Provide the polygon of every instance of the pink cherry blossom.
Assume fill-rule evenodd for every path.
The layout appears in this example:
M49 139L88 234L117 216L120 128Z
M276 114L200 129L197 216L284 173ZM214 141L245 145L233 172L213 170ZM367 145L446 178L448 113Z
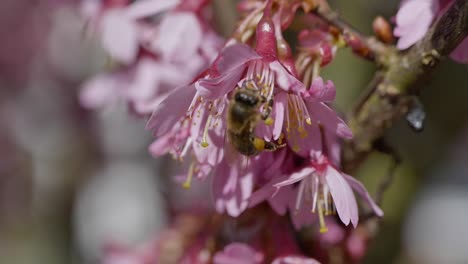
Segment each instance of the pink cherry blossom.
M225 247L223 251L218 252L214 255L213 262L215 264L257 264L264 263L264 255L250 246L246 244L240 243L231 243ZM286 255L274 259L271 263L274 264L321 264L314 259L298 255Z
M285 113L286 117L285 128L288 141L293 150L303 155L308 156L311 150L317 150L320 145L320 126L323 126L328 131L337 135L348 139L352 137L352 132L342 119L338 117L336 113L323 102L305 101L298 96L292 95L288 95L287 98L283 98L277 103L283 103L286 109ZM305 119L303 115L307 116Z
M257 40L255 50L244 44L239 44L234 41L230 41L223 55L216 59L205 78L199 80L196 84L197 89L204 98L209 99L213 99L225 95L234 89L239 84L247 81L252 83L251 85L260 91L262 95L268 100L272 99L276 87L285 91L293 91L301 89L304 85L291 74L277 58L277 49L274 25L270 17L270 12L267 7L262 18L257 26L256 39Z
M193 176L200 178L205 178L214 167L220 164L223 158L224 139L223 135L225 128L223 116L224 110L211 103L212 107L208 108L205 101L201 100L196 91L194 85L190 85L177 88L170 93L169 96L158 105L147 125L148 128L154 130L154 134L158 137L149 147L150 152L155 156L159 156L170 152L177 160L183 160L187 157L191 162L184 186L189 187ZM178 108L174 109L170 106L179 104Z
M216 168L213 174L212 191L216 210L221 213L225 212L234 217L239 216L248 206L248 199L253 192L254 182L254 174L252 170L252 166L247 167L247 166L243 164L241 159L236 159L235 164L229 164L227 160L223 160Z
M335 96L335 87L331 81L324 83L322 77L316 77L312 83L309 89L302 88L297 90L297 93L285 92L279 92L275 95L272 115L273 123L273 127L267 127L260 123L257 135L262 135L267 140L278 140L281 135L286 135L286 140L289 147L299 154L305 157L309 156L310 151L317 151L321 146L320 126L328 132L339 137L348 139L352 137L352 133L350 129L346 124L326 103L334 100Z
M290 73L286 69L279 61L275 60L269 62L249 47L242 44L235 44L226 48L211 67L210 72L206 77L195 83L198 91L202 97L212 100L227 99L226 95L235 89L238 83L248 82L254 87L260 90L263 96L274 99L274 103L271 115L274 124L269 127L262 123L258 124L256 135L269 141L279 139L282 133L286 134L287 139L292 148L307 155L316 141L321 140L318 135L319 125L323 125L327 129L344 138L350 138L353 134L344 121L337 116L335 112L324 103L332 101L335 95L335 89L332 82L324 83L320 77L316 78L308 90L305 86ZM307 146L301 150L297 149L299 145Z
M274 100L271 115L273 125L268 126L263 121L257 124L256 135L268 141L279 141L282 134L286 135L285 141L291 148L304 157L308 157L311 151L318 151L321 146L321 127L334 135L349 138L353 135L346 125L326 103L335 99L335 87L330 81L325 82L319 77L315 78L308 89L295 76L293 71L287 69L277 57L276 48L275 28L267 9L258 24L256 33L257 43L255 49L232 41L223 49L208 69L199 75L200 78L190 85L176 88L156 106L147 126L159 138L149 147L152 154L156 156L169 152L179 159L183 159L187 154L194 159L190 166L186 183L190 182L193 172L208 171L212 173L212 190L215 206L218 212L237 217L248 207L250 197L256 184L262 184L292 171L287 171L288 166L283 169L260 171L265 164L283 164L280 160L271 159L272 155L266 153L250 158L248 163L243 157L232 160L229 156L230 143L225 144L226 132L226 113L233 91L240 86L247 86L258 90L267 101ZM286 207L278 205L277 210L284 213ZM202 178L207 174L197 175ZM201 170L202 166L209 169Z
M219 252L214 255L213 262L215 264L258 264L263 263L264 256L259 252L255 251L254 249L247 245L240 243L233 243L226 246L222 252Z
M134 247L126 246L114 241L109 243L105 246L103 255L100 263L105 264L142 264L153 263L157 257L158 253L158 239L148 241ZM175 233L167 231L160 236L169 238L170 234L174 240Z
M287 203L292 214L293 223L297 229L305 225L311 224L314 220L309 212L318 213L321 232L327 232L324 216L337 212L340 219L346 226L351 222L355 228L358 222L358 208L352 189L360 194L371 207L376 215L383 216L383 212L372 199L363 185L352 177L341 172L331 164L325 156L321 153L317 152L313 156L309 165L296 172L289 175L278 177L257 191L251 196L258 200L264 198L268 199L268 195L275 196L283 192L283 196L288 198L275 201L283 204ZM299 183L297 188L292 184ZM273 187L277 189L272 191ZM284 192L290 196L284 195Z
M214 58L222 43L221 39L208 25L199 11L205 1L166 1L146 0L130 4L126 3L115 6L107 4L97 5L94 9L89 7L90 3L86 3L83 13L89 17L90 24L100 36L104 48L113 60L119 63L113 71L108 73L103 73L85 83L81 97L82 105L92 108L104 106L106 102L113 102L119 99L129 104L132 110L138 114L145 115L151 114L156 107L167 95L170 91L176 87L187 84ZM121 75L125 75L126 83L120 83ZM159 15L157 20L147 19Z
M332 61L336 54L338 46L334 45L332 36L324 30L318 29L308 30L301 31L298 37L299 42L300 46L303 51L308 53L312 58L317 59L321 67L328 65ZM311 59L309 56L307 59Z
M290 255L292 256L287 256L278 258L273 261L272 264L321 264L316 260L311 258L300 256Z
M196 90L193 84L187 86L183 86L175 89L157 106L147 124L147 128L153 130L155 136L160 137L166 136L173 133L180 134L181 128L188 131L183 134L187 141L188 147L196 152L198 158L204 160L211 160L212 149L209 147L221 147L224 143L224 133L225 127L224 112L226 103L223 99L212 101L207 101L202 98ZM178 158L183 158L187 150L179 152ZM178 108L173 108L176 104Z
M122 246L116 245L111 245L106 248L106 249L104 257L101 263L104 264L144 264L144 257L139 253L135 252L128 248Z
M295 210L310 210L318 213L321 226L321 231L326 231L324 220L324 215L332 214L335 207L341 221L347 226L351 222L355 228L359 219L357 204L352 189L359 193L373 209L375 214L379 216L383 216L383 212L375 203L362 185L352 177L341 172L329 163L327 158L320 153L316 153L312 159L312 163L298 172L293 174L287 179L276 184L275 187L280 188L299 182L298 192L296 197ZM307 202L310 198L305 195L312 195L312 202Z
M394 30L395 36L400 37L396 46L400 49L406 49L424 37L432 23L445 12L445 10L455 1L451 0L403 0L401 3L400 8L396 16L396 22L397 26ZM460 63L468 63L468 38L465 38L451 55L451 58Z
M199 163L207 162L214 167L218 165L213 177L213 191L217 210L221 212L227 211L230 215L237 216L247 207L247 200L253 188L253 176L240 170L242 166L238 164L233 166L225 161L222 165L223 142L226 127L225 120L225 110L229 101L228 95L237 85L240 80L245 69L250 65L246 75L254 77L261 73L260 77L265 79L267 84L273 89L272 77L274 73L264 68L265 64L257 53L245 45L241 44L234 44L224 49L215 61L209 71L208 77L199 80L193 85L177 88L157 107L148 123L148 128L154 130L155 135L160 137L150 148L154 154L162 154L161 149L175 149L165 144L173 144L177 142L184 142L195 156ZM183 127L190 128L190 132L185 134L186 139L182 140L178 131ZM187 151L182 150L179 157L183 156ZM282 74L287 74L284 69L280 70ZM177 110L170 107L177 104ZM286 84L285 89L291 88ZM195 85L198 90L193 90ZM221 154L215 156L216 152Z

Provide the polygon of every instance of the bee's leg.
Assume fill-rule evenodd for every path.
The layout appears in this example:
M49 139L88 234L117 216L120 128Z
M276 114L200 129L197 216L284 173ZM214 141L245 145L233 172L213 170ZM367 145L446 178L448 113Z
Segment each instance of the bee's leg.
M274 142L269 142L262 139L258 137L253 137L252 140L252 142L255 148L259 151L274 151L278 149L279 148L286 146L286 144L281 144L281 145Z
M274 151L278 149L286 146L285 142L284 144L278 144L274 142L266 142L265 140L265 150L268 151Z
M270 100L266 102L268 103L263 105L263 109L261 115L262 120L267 120L270 116L272 110L273 104L273 100Z

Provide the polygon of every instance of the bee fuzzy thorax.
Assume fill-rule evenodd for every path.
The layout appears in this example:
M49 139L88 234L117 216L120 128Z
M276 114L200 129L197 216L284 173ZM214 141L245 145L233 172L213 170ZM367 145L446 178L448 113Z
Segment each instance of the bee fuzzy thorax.
M269 100L262 94L262 90L258 87L262 85L263 78L260 76L257 81L253 80L245 80L240 87L236 87L228 108L227 119L227 134L230 142L235 148L240 153L248 156L255 155L264 150L274 150L278 147L273 142L267 142L262 139L255 136L254 131L258 123L262 119L264 119L266 124L271 123L272 125L273 121L269 116L270 112L271 99Z

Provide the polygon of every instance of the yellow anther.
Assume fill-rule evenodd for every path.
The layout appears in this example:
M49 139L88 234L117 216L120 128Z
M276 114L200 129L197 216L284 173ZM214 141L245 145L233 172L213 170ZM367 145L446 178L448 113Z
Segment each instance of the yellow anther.
M270 117L269 117L264 121L266 125L272 125L274 122L274 120Z
M308 125L312 125L312 122L310 118L308 118L310 117L306 118L306 122Z
M283 143L284 138L284 134L282 133L281 133L278 140L278 144L282 145Z
M255 148L260 151L264 150L265 146L265 141L262 139L258 138L254 138L253 143Z
M200 145L205 148L206 147L210 146L209 145L209 143L205 141L202 141Z

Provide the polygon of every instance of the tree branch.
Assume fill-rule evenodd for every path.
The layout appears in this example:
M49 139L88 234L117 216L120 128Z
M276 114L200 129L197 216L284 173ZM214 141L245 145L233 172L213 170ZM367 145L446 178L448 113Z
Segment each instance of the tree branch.
M450 8L432 26L424 38L407 51L400 52L393 48L386 49L384 56L387 62L383 64L383 68L376 73L368 95L364 97L355 110L348 118L349 123L354 133L354 140L346 142L344 150L344 166L346 171L352 171L361 163L374 148L374 143L383 136L387 128L391 127L395 121L407 113L411 108L413 103L412 96L422 90L421 82L425 80L442 58L450 54L468 34L468 0L456 0Z

